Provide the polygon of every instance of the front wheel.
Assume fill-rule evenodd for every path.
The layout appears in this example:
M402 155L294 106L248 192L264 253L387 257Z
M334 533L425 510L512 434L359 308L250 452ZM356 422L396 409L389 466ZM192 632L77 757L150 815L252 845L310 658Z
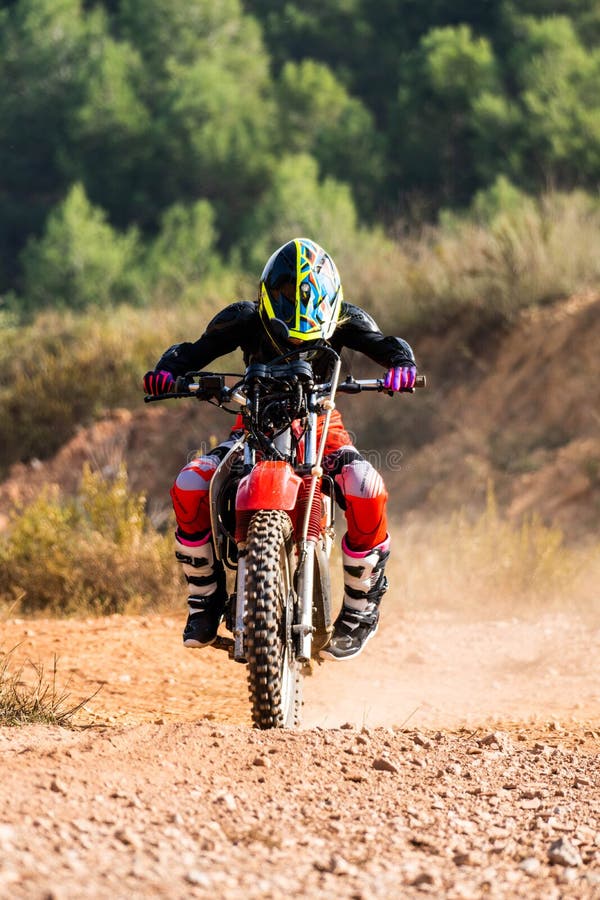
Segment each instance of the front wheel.
M301 675L295 653L292 628L294 611L292 526L288 514L275 509L255 512L248 527L245 586L246 600L246 651L248 666L248 679L254 724L261 729L294 727L299 724L301 703Z

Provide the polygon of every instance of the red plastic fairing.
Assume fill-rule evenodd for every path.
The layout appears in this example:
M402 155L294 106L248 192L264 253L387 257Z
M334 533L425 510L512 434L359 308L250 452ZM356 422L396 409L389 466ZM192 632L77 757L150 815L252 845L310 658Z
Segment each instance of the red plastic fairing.
M284 461L263 461L256 464L252 472L240 481L236 497L236 511L267 509L293 510L295 506L302 479L295 474L290 464Z

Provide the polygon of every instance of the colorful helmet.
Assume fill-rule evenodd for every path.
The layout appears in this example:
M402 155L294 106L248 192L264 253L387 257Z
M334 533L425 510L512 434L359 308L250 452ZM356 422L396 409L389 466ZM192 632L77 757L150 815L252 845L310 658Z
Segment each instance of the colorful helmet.
M262 322L274 346L282 353L292 343L307 342L331 337L335 329L343 297L341 282L337 269L332 259L318 244L307 238L298 238L288 242L274 252L266 264L260 280L258 307Z

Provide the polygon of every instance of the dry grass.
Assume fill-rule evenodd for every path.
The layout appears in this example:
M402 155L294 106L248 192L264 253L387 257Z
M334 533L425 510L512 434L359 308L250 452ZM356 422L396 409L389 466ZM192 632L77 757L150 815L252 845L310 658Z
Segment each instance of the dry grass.
M57 660L56 655L48 678L42 664L29 663L28 671L23 664L12 668L13 657L16 647L7 652L0 650L0 726L13 726L29 724L51 724L65 727L73 724L73 718L93 698L89 697L77 703L73 703L66 688L59 687L57 677Z
M398 237L393 241L376 231L357 234L356 246L350 246L336 257L343 280L346 298L368 308L386 328L430 328L466 310L480 319L511 319L524 307L537 305L596 286L600 277L600 206L597 200L581 192L569 195L549 194L537 200L523 196L522 202L509 210L499 212L485 223L473 215L462 217L446 216L441 226L425 228L416 233L409 227L399 229Z
M413 608L432 608L450 610L458 616L485 618L510 615L529 617L551 610L573 611L593 620L600 618L600 543L568 546L560 529L546 526L535 516L518 523L506 519L497 511L493 491L489 491L487 509L477 519L462 511L424 527L404 529L395 542L397 550L391 566L392 581L402 602Z

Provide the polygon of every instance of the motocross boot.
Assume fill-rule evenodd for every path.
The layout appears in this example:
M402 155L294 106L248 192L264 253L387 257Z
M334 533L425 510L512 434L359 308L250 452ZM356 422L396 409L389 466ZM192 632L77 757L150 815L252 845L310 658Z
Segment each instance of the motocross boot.
M385 566L389 555L390 539L388 535L384 541L369 551L357 552L349 549L345 537L342 542L342 549L345 586L343 604L335 623L331 641L320 653L322 658L340 661L354 657L360 653L366 644L376 633L379 621L379 604L388 586L385 570Z
M177 530L176 535L176 558L182 564L184 573L189 586L188 609L188 617L183 634L183 644L189 648L200 648L214 643L224 610L226 597L225 571L222 563L216 559L212 539L210 532L199 539L191 540Z

